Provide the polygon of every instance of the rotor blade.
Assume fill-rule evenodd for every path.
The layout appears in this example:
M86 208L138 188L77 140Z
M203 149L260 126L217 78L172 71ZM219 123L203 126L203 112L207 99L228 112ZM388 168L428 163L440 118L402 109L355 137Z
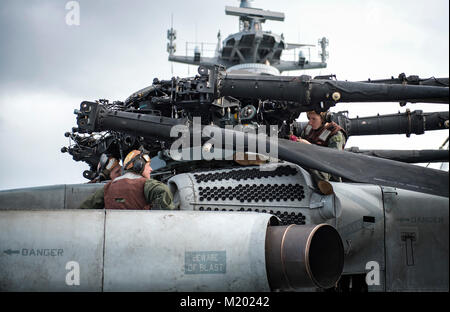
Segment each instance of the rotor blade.
M295 163L299 165L327 172L355 182L368 183L393 187L425 193L441 196L449 197L449 188L448 172L408 164L396 161L348 152L320 146L305 144L279 139L278 146L278 150L279 158Z
M228 96L245 98L279 100L293 101L311 109L311 105L315 106L320 105L321 108L333 106L342 102L348 103L355 102L395 102L399 101L410 102L420 102L449 103L449 88L445 87L387 84L383 84L343 81L336 81L325 79L311 79L311 77L303 75L299 77L289 76L268 76L238 75L228 73L220 79L218 90L221 96Z
M427 131L440 130L448 130L449 126L449 111L431 112L424 113L422 110L408 111L401 113L371 116L348 118L345 112L331 113L330 120L336 123L344 129L348 137L352 136L371 135L406 134L407 138L412 134L421 135ZM307 126L308 122L293 122L298 135Z
M355 182L368 183L393 187L447 197L449 196L449 188L448 172L412 165L390 160L379 158L308 144L299 143L279 138L276 143L278 158L294 163L300 166L327 172ZM173 126L186 124L186 120L181 120L157 116L149 116L133 113L113 111L109 111L97 103L87 102L81 102L80 109L77 113L77 122L81 132L88 132L108 130L123 131L135 135L166 138L172 141L176 139L170 134ZM237 149L238 142L244 142L244 146L249 147L249 142L256 142L257 146L265 145L265 151L270 151L271 143L275 140L264 137L214 126L202 126L201 129L190 131L192 136L198 135L204 141L209 137L204 135L205 131L211 133L218 132L226 146ZM263 141L258 143L258 139Z
M281 60L276 64L271 64L276 68L280 71L280 72L292 70L296 70L315 69L324 68L326 67L326 63L318 62L309 62L302 65L300 65L298 61L289 61Z
M375 80L369 79L365 81L360 82L372 83L395 84L423 85L434 86L438 86L449 87L449 77L438 78L432 77L423 79L418 77L420 76L412 75L407 77L403 74L400 74L398 78L391 77L390 79L379 79Z
M168 61L169 59L169 61L181 63L193 65L214 66L214 65L224 63L215 57L208 57L202 56L200 57L200 61L195 61L193 56L194 55L190 56L169 55Z
M449 150L361 150L357 147L351 147L344 150L354 153L362 154L366 155L398 161L406 163L417 163L440 162L449 162Z
M404 163L396 161L348 152L320 146L295 142L283 139L278 139L277 143L278 149L278 158L287 161L294 163L300 166L327 172L354 182L368 183L399 188L419 192L441 196L449 197L449 188L448 172ZM248 139L258 141L257 136L227 129L221 129L222 133L226 138L222 142L227 142L226 137L230 135L236 136L236 143L239 136L244 138L245 146L248 146ZM269 139L264 139L266 147L266 151L271 149ZM207 128L212 126L204 126Z

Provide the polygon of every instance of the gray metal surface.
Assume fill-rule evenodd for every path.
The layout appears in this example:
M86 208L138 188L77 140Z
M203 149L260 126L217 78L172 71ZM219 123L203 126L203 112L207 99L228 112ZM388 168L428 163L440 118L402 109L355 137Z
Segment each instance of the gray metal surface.
M336 209L341 211L340 217L336 219L336 227L342 239L345 251L344 270L344 274L363 274L367 273L366 264L371 261L375 261L379 264L380 272L380 286L375 285L369 286L369 291L380 291L384 290L385 257L384 250L384 215L381 189L379 186L359 184L343 183L332 183L335 194ZM375 221L373 222L368 222L364 220Z
M88 184L70 184L66 185L65 194L65 209L77 209L84 200L93 193L100 188L104 186L105 183L90 183Z
M235 74L240 72L241 71L248 73L257 73L271 75L280 75L280 71L276 68L275 67L264 64L256 63L243 63L245 64L240 64L232 66L227 69L227 72Z
M0 211L0 291L102 291L102 286L104 211L86 211L74 210L58 211ZM69 264L74 261L79 264L79 285L68 285L65 279L75 280L73 267Z
M335 218L336 214L333 196L327 196L316 194L309 173L300 167L288 162L275 163L259 166L244 166L240 168L226 169L179 174L171 178L168 182L169 187L174 195L175 206L181 210L210 211L237 211L271 213L280 218L283 224L320 224L327 220ZM286 167L296 169L296 174L286 175L264 176L264 173L271 172L280 167ZM291 191L294 186L301 187L304 195L300 201L297 191ZM207 187L216 194L212 196L202 195ZM213 180L198 180L199 176L218 177ZM250 191L243 191L238 189L239 184L240 186L253 189ZM255 195L251 201L247 199ZM244 179L241 174L244 169Z
M38 209L63 209L65 201L65 185L54 185L52 186L48 186L7 190L0 191L0 210L19 209L29 210Z
M309 208L309 200L311 196L313 186L309 175L305 170L298 166L287 162L282 163L258 166L252 166L229 169L224 169L194 173L179 174L170 179L168 183L172 191L178 191L180 196L180 208L184 210L197 210L201 207L207 207L223 209L229 210L230 209L238 210L243 207L246 209L251 208L270 209L276 206L282 208ZM200 200L200 189L208 187L212 188L229 187L235 187L240 184L243 185L281 185L298 184L303 186L305 197L301 200L297 200L264 201L246 200L242 202L236 198L223 200L220 197L217 201L215 198ZM214 181L201 182L197 182L195 176L200 174L205 175L219 175L225 173L231 173L246 170L258 170L261 174L274 171L278 167L286 167L295 168L298 172L294 175L287 175L272 177L264 177L257 174L253 177L238 180L234 178L219 178Z
M227 15L238 16L253 16L258 17L269 20L282 21L284 21L284 13L258 9L251 8L235 7L226 6L225 11Z
M449 291L449 202L448 198L441 197L392 188L384 187L383 191L386 216L386 291Z
M0 291L7 291L269 291L265 260L265 240L268 223L273 216L267 214L245 213L184 212L103 210L74 210L48 211L0 211ZM72 269L69 264L74 262L79 265L79 284L71 285Z
M75 209L91 194L104 185L101 183L94 183L90 184L85 184L57 185L17 189L0 191L0 210L26 210L49 209Z
M317 224L325 222L336 227L342 238L345 251L344 274L367 274L366 264L374 260L380 265L380 285L369 285L368 291L448 291L448 198L380 186L351 183L332 183L334 195L321 195L314 190L308 172L295 165L280 162L279 167L288 165L298 170L296 174L271 177L258 176L259 171L242 181L220 179L213 181L198 181L194 174L210 174L214 176L258 167L243 167L239 169L226 169L174 176L169 182L180 211L145 211L73 210L69 208L78 206L91 193L103 185L97 184L60 185L4 191L0 191L0 291L243 291L268 291L264 251L267 224L272 215L260 212L271 212L280 218L283 224L299 223L298 217L288 218L291 212L301 215L300 224ZM298 184L303 186L305 196L300 200L263 202L254 200L242 202L226 199L200 201L200 187L236 187L238 183L264 187L278 185ZM65 265L74 260L80 265L80 285L66 285L68 270ZM218 211L197 211L202 207Z
M272 215L266 214L228 212L224 213L183 211L166 212L162 211L121 211L109 210L106 214L104 291L269 291L265 260L265 241L267 225Z

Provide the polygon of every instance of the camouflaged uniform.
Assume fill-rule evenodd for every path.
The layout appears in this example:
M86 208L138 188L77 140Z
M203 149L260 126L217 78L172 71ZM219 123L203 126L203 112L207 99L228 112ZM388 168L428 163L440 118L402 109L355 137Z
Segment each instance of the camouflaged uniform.
M329 122L320 128L316 130L312 129L311 125L306 126L302 132L301 137L306 140L312 144L334 148L339 150L343 150L345 146L346 142L347 136L343 128L338 125L334 122ZM316 170L309 170L313 178L317 183L319 179L320 180L328 180L341 182L343 180L339 177L337 177L325 172L323 172Z
M175 209L173 202L173 197L167 186L162 182L152 179L146 179L140 175L133 172L128 172L123 175L106 184L104 187L99 189L82 203L80 209L99 209L103 208L110 209L129 209L144 210L153 209L170 210Z

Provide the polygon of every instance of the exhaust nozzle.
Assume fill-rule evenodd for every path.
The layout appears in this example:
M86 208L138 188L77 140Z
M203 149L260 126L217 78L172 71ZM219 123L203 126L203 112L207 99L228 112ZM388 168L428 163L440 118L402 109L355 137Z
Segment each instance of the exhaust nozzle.
M333 226L326 224L320 224L318 225L300 225L278 226L269 226L267 230L266 241L266 265L269 284L272 290L289 290L307 287L329 288L335 285L342 274L344 262L344 248L339 234Z

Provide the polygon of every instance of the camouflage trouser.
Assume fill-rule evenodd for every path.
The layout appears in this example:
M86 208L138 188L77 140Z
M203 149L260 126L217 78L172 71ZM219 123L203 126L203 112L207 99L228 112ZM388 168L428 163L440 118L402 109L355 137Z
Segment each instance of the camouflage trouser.
M309 172L310 173L314 183L317 186L318 181L323 180L327 181L342 182L342 178L340 177L335 176L329 173L320 171L314 169L310 169ZM346 142L346 139L342 131L340 131L336 133L336 134L329 138L328 145L329 148L333 148L339 150L343 150L345 146Z
M342 181L341 177L337 177L329 173L324 172L313 169L310 169L309 172L311 175L312 179L316 186L317 186L318 181L324 180L327 181L342 182Z

